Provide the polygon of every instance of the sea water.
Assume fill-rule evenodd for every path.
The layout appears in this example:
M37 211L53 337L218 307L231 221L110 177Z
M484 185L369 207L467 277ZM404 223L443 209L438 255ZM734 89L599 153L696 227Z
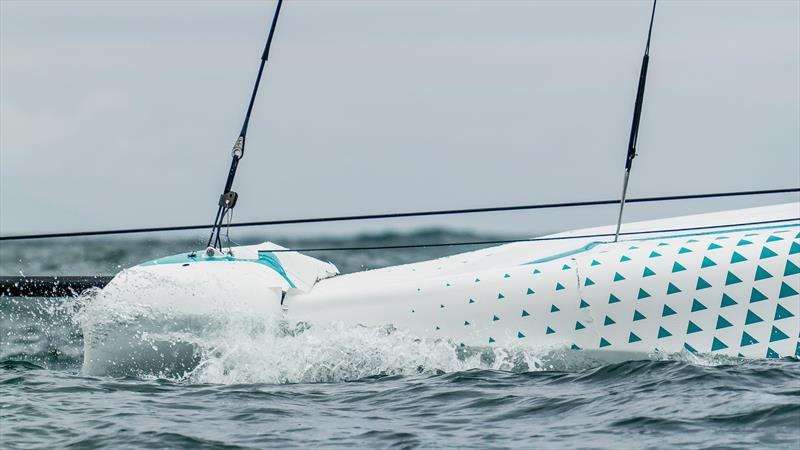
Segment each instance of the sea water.
M261 448L265 447L464 448L576 448L753 447L800 448L800 362L794 359L758 361L679 354L651 354L638 361L623 361L566 349L500 348L465 348L446 341L424 339L392 327L290 324L267 318L231 314L208 318L204 323L174 324L166 338L192 343L194 362L183 370L167 370L159 363L124 366L110 376L90 376L83 363L84 330L125 325L128 311L94 301L91 292L75 299L0 299L0 448L118 447L131 448ZM191 240L89 239L5 244L0 247L0 275L112 274L122 267L203 245ZM475 247L312 253L348 272L437 257ZM294 248L485 240L499 237L439 231L361 236L343 240L276 240Z

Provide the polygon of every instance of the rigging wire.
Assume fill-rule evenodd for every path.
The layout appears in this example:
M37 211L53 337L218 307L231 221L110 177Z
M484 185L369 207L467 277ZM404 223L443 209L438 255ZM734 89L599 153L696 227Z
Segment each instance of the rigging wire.
M619 199L607 199L604 200L554 203L461 209L435 210L359 215L320 217L234 223L230 223L228 227L250 227L351 221L375 220L379 219L421 217L530 210L610 205L621 203ZM206 229L211 225L191 225L101 230L0 236L0 241L93 236L194 230ZM800 187L789 188L743 191L649 197L628 199L626 203L642 203L717 198L795 193L800 192Z

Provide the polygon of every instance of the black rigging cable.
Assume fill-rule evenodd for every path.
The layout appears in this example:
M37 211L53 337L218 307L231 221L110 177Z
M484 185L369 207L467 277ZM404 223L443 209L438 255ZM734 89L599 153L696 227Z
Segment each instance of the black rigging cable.
M653 4L648 32L647 40L639 77L637 92L626 160L621 199L616 231L616 235L613 241L617 241L622 221L623 211L626 200L626 195L633 159L637 156L636 151L636 146L638 138L638 133L641 116L647 73L649 62L649 51L652 31L657 0L653 0Z
M384 219L482 213L530 210L571 207L577 207L611 205L620 203L620 199L608 199L606 200L556 203L461 209L437 210L375 214L290 219L266 221L231 223L229 227L248 227L330 222ZM207 229L209 224L195 225L137 228L69 232L4 236L0 236L0 241L108 235L112 235ZM746 196L793 193L800 193L800 187L792 188L695 194L637 198L627 200L627 203L639 203Z
M244 155L246 136L250 118L264 68L269 56L269 52L283 0L278 0L268 36L262 56L257 76L240 133L232 150L232 158L231 163L223 192L219 199L217 212L207 246L209 248L213 245L221 251L222 247L220 235L221 228L226 214L235 207L238 198L238 194L231 190L239 161Z

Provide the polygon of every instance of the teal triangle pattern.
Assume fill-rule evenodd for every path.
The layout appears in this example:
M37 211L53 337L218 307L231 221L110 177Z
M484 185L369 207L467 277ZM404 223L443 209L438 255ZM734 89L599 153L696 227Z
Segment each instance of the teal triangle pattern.
M724 293L723 294L720 307L722 308L735 305L739 303L735 301L735 300L728 295Z
M679 262L675 261L672 268L672 273L676 273L677 272L686 270L686 268L682 265Z
M645 267L643 273L642 277L647 277L655 275L655 272L650 269L651 268Z
M776 310L774 318L775 321L791 317L795 315L779 304L776 306Z
M488 341L491 345L491 343L495 343L495 339L491 337L490 336Z
M640 288L637 297L637 299L642 299L649 298L651 295L646 291L644 289Z
M591 279L587 277L584 283L584 286L590 286L595 284Z
M692 353L697 353L697 350L695 349L687 343L684 343L684 348L688 351Z
M716 327L716 329L721 329L726 328L732 326L732 324L726 319L722 316L720 315L717 320Z
M765 279L772 278L772 276L769 272L764 269L759 265L757 268L755 275L755 281L759 281Z
M800 253L800 244L796 242L793 242L790 249L789 254L790 255Z
M562 266L562 270L569 270L571 267L569 265L565 264Z
M501 293L499 293L497 299L503 299L506 297Z
M756 344L758 343L758 341L747 333L748 332L744 332L743 331L741 340L740 347Z
M706 289L707 288L711 287L711 284L709 283L701 277L698 277L697 283L696 286L696 290Z
M652 251L649 256L649 258L661 257L661 254L655 251Z
M599 345L600 348L606 347L611 345L611 343L604 338L601 337Z
M705 268L715 266L717 265L714 261L707 257L704 257L702 262L701 264L701 268Z
M763 247L759 259L764 259L776 256L778 254L767 247Z
M604 325L605 326L607 326L612 325L616 323L613 319L608 316L605 316Z
M715 351L725 349L729 347L725 344L725 343L718 339L719 338L714 337L712 341L711 351Z
M761 322L764 320L756 314L750 310L749 309L746 316L745 325L749 325L755 323Z
M613 281L615 282L625 280L625 277L623 276L618 272L616 272L614 276L614 277Z
M524 338L525 338L525 334L521 333L523 332L518 331L517 336L519 339Z
M752 242L748 240L742 239L737 243L737 246L740 246L752 244Z
M691 312L695 312L707 309L707 307L696 299L693 299L692 308L691 307Z
M774 359L780 357L779 354L770 348L768 346L766 354L766 358Z
M788 337L783 331L779 329L775 326L773 326L772 329L770 337L770 343L773 342L785 339L789 338Z
M663 308L662 315L662 317L666 317L668 316L677 314L676 311L675 311L667 305L665 304Z
M662 242L657 245L659 247L665 246L669 246L669 244L665 242Z
M632 259L626 256L627 255L622 255L620 259L620 262L624 262L629 261Z
M510 278L511 276L510 274L506 273L504 276L504 278Z
M581 308L585 308L590 306L591 305L587 302L585 300L581 299L579 307Z
M682 254L692 252L692 250L685 247L681 247L679 251L678 250L678 254Z
M602 264L596 260L592 260L591 265L592 266L596 266Z
M788 260L787 259L784 272L784 276L789 276L794 275L800 273L800 267L799 267L792 262Z
M703 330L697 325L691 321L689 321L687 327L687 334L696 333L696 332L700 332Z
M581 348L575 344L573 343L570 348L572 350L581 350Z
M782 282L779 294L779 298L784 298L799 294L798 293L798 292L787 284L788 283Z
M646 316L645 316L637 310L635 310L634 313L633 317L633 321L645 320L646 318Z
M526 317L530 315L527 311L523 309L521 313L521 317Z
M757 289L756 288L752 288L750 300L750 303L753 303L765 300L767 299L767 296L766 296Z
M475 281L476 283L481 281L480 280L479 278L475 278Z
M492 321L494 322L495 321L499 321L500 319L497 315L493 315Z
M475 300L470 298L468 303L471 304L475 303Z
M667 295L669 295L682 292L681 289L680 289L672 283L670 282L668 285L667 291Z
M471 323L465 320L464 322L464 326L469 326L470 324Z
M609 299L609 304L620 302L620 299L613 294L610 294Z
M565 289L565 288L561 283L557 283L555 289L557 291Z
M554 334L555 332L556 331L552 329L552 328L548 326L546 329L546 334Z
M526 295L530 295L535 294L535 291L533 289L529 288L528 287L526 294Z
M538 269L534 269L533 272L534 275L539 274L542 272Z
M766 242L772 242L782 240L784 239L780 237L775 235L771 235L767 238Z
M629 335L628 343L632 343L642 341L640 340L642 339L632 332L630 332Z
M659 339L669 337L673 335L669 332L669 331L662 327L659 327L658 334L658 336L657 336Z
M708 247L708 248L706 249L711 250L722 248L723 247L717 244L712 242Z
M552 313L559 312L560 310L556 305L552 304L551 307L550 312Z
M577 321L576 320L575 330L585 329L585 327L581 322Z
M730 263L733 264L742 262L747 261L747 258L738 253L739 252L734 251L731 257L731 259Z
M727 274L725 284L726 286L738 283L740 283L742 280L736 276L736 275L729 271Z
M698 240L694 239L690 239L685 242L687 243L694 243L699 242Z

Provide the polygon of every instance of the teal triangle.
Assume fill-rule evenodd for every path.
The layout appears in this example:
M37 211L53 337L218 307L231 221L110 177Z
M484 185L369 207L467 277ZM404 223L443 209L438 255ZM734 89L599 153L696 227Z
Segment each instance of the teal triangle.
M438 326L435 327L436 330L440 330L440 327Z
M770 242L782 240L784 239L780 237L775 235L772 235L767 238L766 242Z
M776 253L767 247L763 247L761 252L760 255L760 259L764 259L772 257L777 256L777 253Z
M744 239L741 239L737 244L737 246L740 246L752 244L752 242Z
M696 333L696 332L700 332L703 330L697 325L691 321L688 322L687 330L687 334Z
M555 289L557 291L565 289L565 288L561 283L557 283Z
M745 261L747 261L747 258L746 258L737 252L734 251L731 258L730 263L733 264Z
M649 256L649 258L661 257L661 254L655 251L652 251Z
M758 341L747 333L748 332L744 332L743 331L741 340L740 347L756 344L758 343Z
M633 321L645 320L646 318L646 316L645 316L637 310L635 310L634 313L633 317Z
M583 324L578 321L576 321L575 330L577 330L584 329L585 327Z
M714 262L714 261L707 257L704 257L702 262L701 264L701 268L705 268L718 265Z
M600 265L601 263L595 260L592 260L591 265L592 266Z
M521 338L525 338L525 335L521 332L518 331L517 336L517 337L521 339Z
M466 321L464 321L464 326L466 326L470 325L470 322Z
M727 274L726 279L725 285L727 286L733 284L740 283L742 280L736 276L736 275L729 271Z
M535 291L530 288L528 288L527 291L526 295L530 295L535 293Z
M553 304L551 307L550 312L552 313L561 311L560 310L557 306Z
M585 301L586 300L581 299L579 308L585 308L590 306L590 304Z
M473 299L469 299L469 302L467 303L471 304L475 303L475 300Z
M585 281L584 286L590 286L595 284L591 279L587 277Z
M612 325L616 323L613 319L608 316L606 316L604 322L604 326L607 326Z
M627 255L622 255L620 259L620 262L624 262L629 261L632 259L626 256Z
M755 323L761 322L764 320L756 314L754 313L750 310L749 309L746 316L745 325L749 325Z
M645 267L643 273L642 277L647 277L655 275L655 272L650 269L651 268Z
M632 332L629 333L629 338L628 343L632 343L641 341L641 338L640 338L635 334Z
M706 249L711 250L722 248L721 246L717 244L712 242L708 247L708 248Z
M774 326L773 325L770 337L770 342L773 342L785 339L789 338L788 337L783 331Z
M728 348L728 346L723 342L715 337L714 336L712 343L711 351L715 351Z
M476 284L478 282L480 282L480 280L481 279L477 278L475 280Z
M606 347L612 345L606 339L601 337L599 347L601 348Z
M765 300L767 299L767 296L766 296L758 290L756 288L752 288L750 300L750 303L753 303Z
M788 276L793 275L800 273L800 267L799 267L792 262L788 260L787 261L785 266L784 275L784 276Z
M662 317L666 317L668 316L678 314L672 308L665 304L663 307L662 316Z
M640 247L634 246L630 246L629 249L630 250L638 249ZM799 235L798 237L800 237Z
M776 310L774 318L775 321L795 316L791 312L782 306L783 305L778 304L776 308Z
M697 283L696 286L696 290L698 290L705 289L711 287L711 284L710 284L701 277L698 277Z
M663 242L662 242L658 244L659 247L663 246L667 246L670 244Z
M572 350L580 350L581 348L574 344L573 344L569 346L569 349Z
M525 317L530 315L527 311L523 309L521 313L521 317Z
M499 299L503 299L505 298L503 294L501 293L499 293L497 298Z
M562 270L569 270L571 267L569 265L565 264L562 266Z
M792 296L798 294L798 292L787 284L788 283L782 282L780 291L779 296L779 298L783 298Z
M686 270L686 268L682 265L676 261L673 265L672 270L673 273Z
M717 320L716 327L716 329L720 329L725 328L732 326L732 324L726 319L722 316L720 315Z
M708 308L696 299L693 299L692 308L691 307L691 312L695 312L707 309Z
M800 357L800 341L799 341L796 346L795 355L793 356L797 357Z
M678 254L682 254L692 252L692 250L685 247L681 247L678 253Z
M691 346L687 343L684 343L684 348L688 351L692 353L697 353L697 351Z
M768 347L767 350L766 354L766 358L771 358L773 359L778 358L780 357L778 353L775 352L775 351Z
M650 297L650 294L646 291L644 289L640 288L637 297L637 299L642 299Z
M445 306L446 305L440 304L440 308L444 308Z
M726 307L735 305L739 302L737 302L729 296L728 295L723 293L723 294L720 307Z
M800 253L800 244L796 242L793 242L790 249L789 254L790 255Z
M616 282L618 281L625 280L625 277L620 274L617 272L616 271L613 282L614 281Z
M765 279L773 277L772 276L772 275L760 266L758 266L755 275L755 281L757 281Z
M511 276L511 275L506 273L504 276L504 278L510 278Z
M672 283L670 282L668 285L667 291L667 295L669 295L681 292L681 289L680 289Z
M554 334L555 332L556 331L552 329L552 328L548 326L546 330L546 334Z
M538 269L534 269L533 272L534 276L535 274L539 274L542 272Z
M672 335L669 331L662 327L659 327L658 333L658 337L659 339L667 337L672 336Z
M488 342L490 343L494 343L495 341L495 339L491 337L490 336Z
M694 243L699 242L698 240L694 239L690 239L685 242L690 243Z
M720 240L731 239L727 236L720 236L716 238L714 239L716 240Z
M500 319L497 315L493 315L492 321L499 321Z
M609 304L620 302L620 299L613 294L610 294L609 299Z

